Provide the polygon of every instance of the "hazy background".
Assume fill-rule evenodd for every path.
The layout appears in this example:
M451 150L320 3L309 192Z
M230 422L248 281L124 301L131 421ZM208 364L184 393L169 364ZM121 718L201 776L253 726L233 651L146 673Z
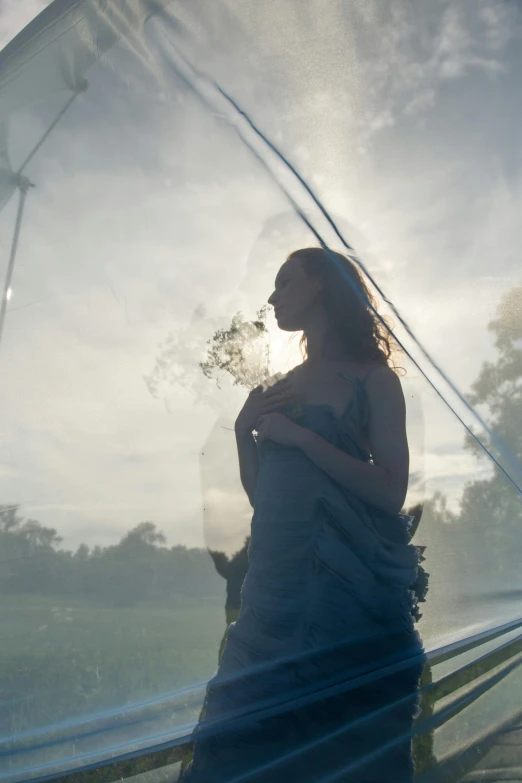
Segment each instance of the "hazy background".
M314 241L279 188L283 182L328 242L340 248L317 208L202 74L227 89L314 188L391 302L397 306L423 345L462 393L467 395L487 362L492 362L492 395L480 409L501 440L495 455L515 475L510 459L520 459L521 279L519 257L522 189L520 5L499 0L360 2L325 0L259 2L194 0L167 4L174 20L151 18L145 26L129 27L114 5L102 22L121 39L84 73L78 67L77 48L88 50L100 19L91 0L82 23L47 46L28 69L0 75L0 142L0 200L9 196L10 177L69 100L75 79L89 81L25 171L34 185L27 198L0 355L0 612L8 640L0 688L7 710L0 732L25 744L21 755L13 744L12 780L28 780L27 770L70 768L92 753L96 758L185 731L199 712L205 682L214 670L224 625L224 588L205 547L231 554L242 547L252 513L239 482L232 423L248 391L225 375L218 386L199 367L217 329L228 328L237 311L252 320L271 294L275 274L289 251ZM426 502L415 542L425 546L430 581L420 632L430 649L520 615L520 498L514 486L465 442L465 427L413 364L404 358L411 468L407 505ZM512 676L449 722L437 733L437 752L454 748L519 708L519 685ZM7 43L45 4L0 0L0 41ZM298 338L279 333L269 312L270 372L285 371L299 361ZM480 427L395 321L398 334L454 410L480 433ZM5 275L17 205L16 192L0 213L0 274ZM183 54L202 71L194 86L213 106L205 106L179 74ZM503 301L504 345L488 328ZM104 730L77 741L78 725L86 718ZM262 163L237 136L238 128L257 147ZM140 713L127 724L118 719L136 706Z
M295 218L295 238L267 239L264 226L289 207L228 127L204 111L168 69L150 70L127 45L118 45L86 74L90 87L77 100L26 172L36 186L28 198L1 356L8 381L2 385L2 496L58 530L67 546L113 542L133 524L152 518L173 542L202 544L201 448L223 407L223 397L198 372L197 361L204 356L206 340L240 308L250 317L267 299L278 264L299 238L310 241ZM260 10L224 5L219 12L202 3L189 11L180 4L173 9L185 27L179 40L192 57L230 89L317 189L329 209L342 216L363 238L372 273L459 388L466 392L493 346L486 328L503 291L518 282L518 222L520 202L520 151L517 132L520 118L520 18L516 5L498 2L397 4L386 10L371 2L355 5L349 14L336 4L321 4L321 14L281 3L277 25ZM425 392L425 490L442 489L455 506L463 481L477 470L476 462L461 450L462 434L450 415ZM12 118L9 130L9 152L15 167L67 99L65 91ZM190 389L164 383L156 400L142 378L152 371L161 344L176 329L184 330L184 373L192 372ZM0 22L4 42L44 4L2 2ZM142 38L151 63L159 62L154 49L165 27L152 20ZM2 212L2 253L5 264L16 205L13 199ZM231 417L237 410L226 398Z

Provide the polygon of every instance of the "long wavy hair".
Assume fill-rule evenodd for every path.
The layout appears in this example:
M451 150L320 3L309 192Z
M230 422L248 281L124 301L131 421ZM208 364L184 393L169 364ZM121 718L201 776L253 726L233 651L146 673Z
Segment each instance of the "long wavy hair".
M349 359L356 362L376 361L389 366L396 371L403 370L395 364L395 355L401 351L389 330L393 324L384 316L377 317L377 304L356 265L346 256L339 252L327 251L319 246L295 250L287 257L300 259L307 274L322 278L324 305L332 320L334 329L339 336ZM302 333L299 346L304 360L308 357L306 333Z

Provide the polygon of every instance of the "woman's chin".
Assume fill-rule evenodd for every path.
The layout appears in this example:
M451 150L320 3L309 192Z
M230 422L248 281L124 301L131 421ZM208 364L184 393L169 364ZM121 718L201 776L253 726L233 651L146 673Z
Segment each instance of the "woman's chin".
M277 325L280 330L291 332L298 331L299 329L286 320L281 316L276 319Z

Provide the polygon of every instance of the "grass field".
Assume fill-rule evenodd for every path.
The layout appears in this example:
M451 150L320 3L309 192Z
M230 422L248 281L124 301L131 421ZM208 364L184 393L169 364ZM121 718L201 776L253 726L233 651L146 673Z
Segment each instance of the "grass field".
M181 595L164 604L140 604L134 607L116 607L35 595L0 597L0 781L24 781L45 774L56 774L114 758L133 750L145 751L176 736L187 736L191 723L197 720L204 693L204 684L217 668L218 650L225 627L223 600L192 600ZM521 688L518 668L435 732L436 754L450 752L492 723L518 710ZM73 774L63 783L106 783L178 760L183 749L173 748L153 757L145 755L114 767ZM418 739L416 755L422 769L433 763L429 738ZM448 694L458 693L460 682L453 683Z
M115 755L146 737L156 738L197 718L204 692L204 687L173 694L208 679L216 669L218 650L225 626L223 602L219 600L193 600L181 596L164 605L141 604L131 608L104 607L98 604L32 595L0 597L0 625L2 632L0 655L0 733L4 747L0 760L0 779L10 771L49 766L50 772L60 759L96 759L97 754L107 755L109 748Z

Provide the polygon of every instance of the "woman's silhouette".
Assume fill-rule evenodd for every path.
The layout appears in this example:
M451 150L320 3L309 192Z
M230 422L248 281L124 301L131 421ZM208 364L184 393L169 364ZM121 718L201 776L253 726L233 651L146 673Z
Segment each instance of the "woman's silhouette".
M405 403L399 379L390 364L392 351L387 333L374 311L375 304L356 267L348 258L317 247L292 252L279 271L268 303L273 304L278 325L283 331L301 331L306 360L281 379L270 379L251 393L234 423L242 483L253 508L248 573L242 588L240 616L229 628L218 671L208 687L204 716L196 729L194 757L182 778L189 783L228 783L232 781L317 783L322 780L400 783L413 779L411 730L418 703L418 685L424 661L420 638L414 627L416 600L413 588L418 573L419 553L410 543L409 519L399 513L406 497L409 461L405 422Z

